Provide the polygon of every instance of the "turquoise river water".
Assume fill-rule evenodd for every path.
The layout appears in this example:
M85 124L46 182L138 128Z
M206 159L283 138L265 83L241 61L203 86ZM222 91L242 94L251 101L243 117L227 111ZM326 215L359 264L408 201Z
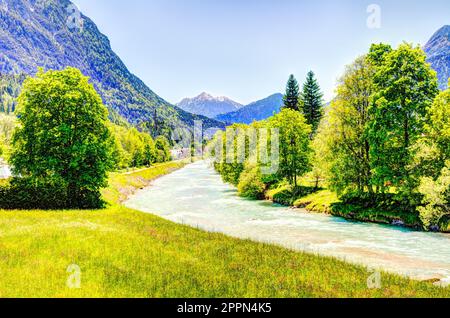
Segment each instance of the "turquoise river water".
M418 279L439 278L444 285L450 282L450 236L445 234L418 232L398 227L366 223L349 222L341 218L307 212L300 209L292 209L275 205L269 202L250 201L237 196L235 188L224 183L207 162L200 161L154 181L151 186L138 192L125 203L127 207L154 214L171 221L196 227L204 230L223 233L235 237L280 245L291 249L340 258L346 261L367 266L370 270L377 269L394 272Z

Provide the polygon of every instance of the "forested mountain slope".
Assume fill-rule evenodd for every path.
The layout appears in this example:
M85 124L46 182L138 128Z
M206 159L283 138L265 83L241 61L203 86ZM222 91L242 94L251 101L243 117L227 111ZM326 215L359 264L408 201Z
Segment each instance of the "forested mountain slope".
M122 61L113 51L107 37L100 32L93 21L78 12L69 0L1 0L0 5L0 74L21 74L34 75L39 67L46 69L62 69L68 66L76 67L91 79L110 111L112 120L119 120L123 118L132 125L155 135L163 134L168 135L175 127L192 127L193 121L201 119L206 127L223 127L223 123L200 116L190 114L167 102L156 94L137 77L130 72Z

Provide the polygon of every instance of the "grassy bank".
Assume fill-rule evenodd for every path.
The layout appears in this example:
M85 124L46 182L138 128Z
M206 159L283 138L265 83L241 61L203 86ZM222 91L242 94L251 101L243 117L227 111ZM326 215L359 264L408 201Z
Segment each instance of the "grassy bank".
M423 228L418 213L414 213L398 211L389 211L377 208L370 208L359 205L342 203L337 196L336 193L326 189L319 190L308 194L308 189L299 194L293 193L287 186L267 191L266 198L276 203L299 208L303 208L311 212L323 213L344 218L350 220L383 224L400 225L419 230ZM447 232L450 228L447 224L443 224L441 228L442 232ZM310 192L313 190L310 188Z
M139 189L141 189L149 185L151 181L160 176L163 176L183 167L191 161L183 161L176 161L167 163L157 164L150 168L146 169L139 169L128 171L112 173L109 178L109 187L102 192L104 198L109 204L114 204L122 202L129 196Z
M185 164L180 162L164 164L153 168L127 173L112 174L110 185L104 194L111 204L107 209L98 211L0 211L0 274L0 297L7 297L450 297L450 290L435 287L430 283L412 281L395 275L382 274L382 289L367 289L367 279L371 275L364 267L351 265L334 259L290 251L279 247L231 238L218 234L207 233L185 226L175 224L155 216L127 209L119 204L129 193L148 184L152 179L181 167ZM81 270L81 289L70 289L65 285L70 274L66 271L70 264L76 264Z

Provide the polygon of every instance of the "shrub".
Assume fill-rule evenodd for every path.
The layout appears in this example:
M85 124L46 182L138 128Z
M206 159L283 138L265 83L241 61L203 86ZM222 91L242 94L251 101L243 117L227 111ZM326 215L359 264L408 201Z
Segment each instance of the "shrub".
M444 229L448 228L445 221L442 219L450 217L450 161L448 161L446 166L437 180L427 177L422 178L419 188L419 192L423 195L423 202L424 206L419 207L418 210L420 214L420 217L426 229L433 229L439 228L439 224L441 221L445 223Z
M258 167L246 167L242 173L239 180L238 188L238 192L240 196L253 199L263 199L266 186L261 179L261 175L260 171Z
M348 205L357 206L363 208L373 208L386 211L396 212L400 212L416 213L417 206L411 202L420 202L418 195L414 195L414 197L406 197L400 194L388 193L373 194L367 193L354 192L350 192L341 196L340 199L343 205Z
M17 209L22 210L43 209L77 209L100 208L104 206L104 204L99 193L92 191L82 190L80 194L81 199L76 202L68 203L72 202L68 197L67 187L63 180L59 178L13 178L8 182L4 182L0 183L0 209Z
M239 182L241 174L244 170L244 165L240 163L215 163L215 168L217 172L221 175L222 179L225 183L230 183L236 186L240 183Z
M276 189L268 191L267 195L269 199L276 203L288 206L292 206L297 200L321 190L314 187L310 187L298 186L294 188L288 185L283 185Z

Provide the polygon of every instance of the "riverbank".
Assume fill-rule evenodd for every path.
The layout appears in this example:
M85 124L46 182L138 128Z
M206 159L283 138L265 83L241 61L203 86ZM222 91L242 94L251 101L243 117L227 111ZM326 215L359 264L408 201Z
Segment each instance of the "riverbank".
M296 208L304 209L310 212L321 213L343 218L347 220L405 227L420 231L424 229L418 213L385 211L382 209L364 207L359 205L345 204L340 201L336 193L326 189L319 190L306 196L296 196L291 194L287 189L282 187L278 189L270 190L266 192L266 199L270 200L275 203ZM442 224L440 231L444 233L450 233L450 228L449 224Z
M156 167L129 173L118 173L110 175L110 185L103 195L111 203L107 209L96 211L0 211L1 263L0 297L7 297L450 297L450 290L436 287L432 283L413 281L396 275L381 273L382 284L379 289L369 289L367 282L372 273L362 266L356 266L331 258L296 252L276 246L231 238L224 235L205 232L186 226L176 224L155 216L128 209L119 204L126 196L147 185L156 178L182 167L187 163L168 163ZM67 281L72 273L67 272L68 268L80 268L80 288L68 288Z

